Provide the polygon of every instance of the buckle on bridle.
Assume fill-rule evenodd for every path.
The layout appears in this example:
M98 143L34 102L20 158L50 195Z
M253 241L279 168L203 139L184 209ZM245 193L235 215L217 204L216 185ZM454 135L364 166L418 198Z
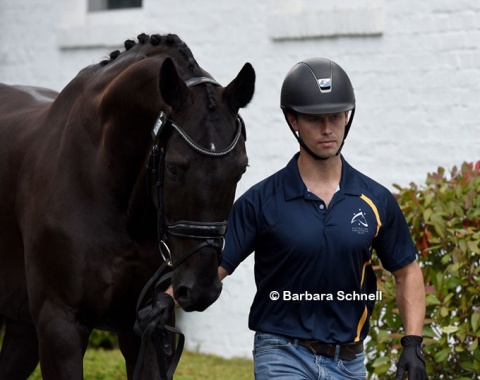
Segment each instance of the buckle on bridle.
M159 250L164 262L166 262L168 267L173 267L173 262L171 252L167 244L164 240L161 240L159 243ZM163 251L166 250L166 253Z

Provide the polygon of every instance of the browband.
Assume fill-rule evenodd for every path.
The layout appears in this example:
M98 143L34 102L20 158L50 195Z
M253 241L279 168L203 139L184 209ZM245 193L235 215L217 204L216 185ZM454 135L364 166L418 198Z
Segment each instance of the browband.
M192 87L197 85L207 83L212 84L216 86L221 86L218 82L211 78L205 77L194 77L185 81L185 82L188 87Z

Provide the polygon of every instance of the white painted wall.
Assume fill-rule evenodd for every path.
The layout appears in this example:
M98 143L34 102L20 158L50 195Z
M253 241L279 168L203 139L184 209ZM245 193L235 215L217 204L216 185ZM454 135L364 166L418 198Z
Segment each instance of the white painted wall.
M357 113L343 153L352 165L391 189L394 182L405 186L412 182L422 183L428 173L440 166L450 168L464 161L477 161L480 157L479 97L480 77L480 2L473 0L440 0L419 2L415 0L346 0L333 2L324 0L282 0L204 1L144 0L143 10L117 11L87 15L87 0L66 0L51 2L40 0L0 0L0 82L43 86L60 90L85 66L100 61L112 50L122 47L123 41L142 33L176 33L188 44L200 64L225 86L234 77L246 61L251 62L257 71L257 88L253 103L241 113L247 124L250 167L239 186L238 194L284 165L297 150L296 143L286 125L279 107L279 92L285 73L297 62L306 57L321 56L336 60L349 74L356 90ZM247 327L247 317L253 294L253 262L249 258L226 283L219 300L205 312L179 315L180 324L187 337L187 348L226 356L250 356L252 334Z

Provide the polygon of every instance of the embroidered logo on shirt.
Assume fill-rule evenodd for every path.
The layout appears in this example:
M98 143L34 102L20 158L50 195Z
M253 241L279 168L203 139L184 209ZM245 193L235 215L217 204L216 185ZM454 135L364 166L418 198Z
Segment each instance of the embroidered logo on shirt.
M368 232L368 222L365 217L366 213L362 212L361 208L356 214L354 211L353 216L351 222L352 228L352 232L354 232L358 234L363 234Z

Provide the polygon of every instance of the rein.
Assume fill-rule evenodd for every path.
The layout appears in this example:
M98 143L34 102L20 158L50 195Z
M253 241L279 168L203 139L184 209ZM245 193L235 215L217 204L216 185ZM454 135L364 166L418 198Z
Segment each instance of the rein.
M208 222L181 220L170 223L166 215L163 188L163 181L166 151L164 147L160 148L158 143L164 129L170 127L185 141L190 148L202 155L215 158L224 156L232 152L239 140L241 135L245 136L245 126L241 117L237 114L236 125L236 132L231 142L225 149L217 151L203 147L197 143L179 126L167 117L166 113L161 111L152 130L152 138L154 142L147 167L147 189L151 190L151 180L155 180L156 194L158 248L163 260L162 264L144 287L137 302L137 321L135 325L137 334L141 336L141 348L138 356L133 379L139 380L141 367L148 340L152 341L155 348L161 380L172 380L174 372L179 362L184 343L184 335L176 328L165 325L165 310L170 314L173 310L173 304L170 311L162 302L161 296L171 280L173 271L194 254L204 248L211 247L215 249L220 263L221 255L224 245L224 236L228 221ZM184 256L174 262L168 243L168 236L199 240ZM221 86L215 80L205 77L195 77L185 81L188 87L204 84L212 84L216 86ZM168 370L165 366L166 357L172 354L172 347L168 341L170 332L180 336L173 357ZM153 286L154 290L153 298L147 306L141 309L146 295Z

